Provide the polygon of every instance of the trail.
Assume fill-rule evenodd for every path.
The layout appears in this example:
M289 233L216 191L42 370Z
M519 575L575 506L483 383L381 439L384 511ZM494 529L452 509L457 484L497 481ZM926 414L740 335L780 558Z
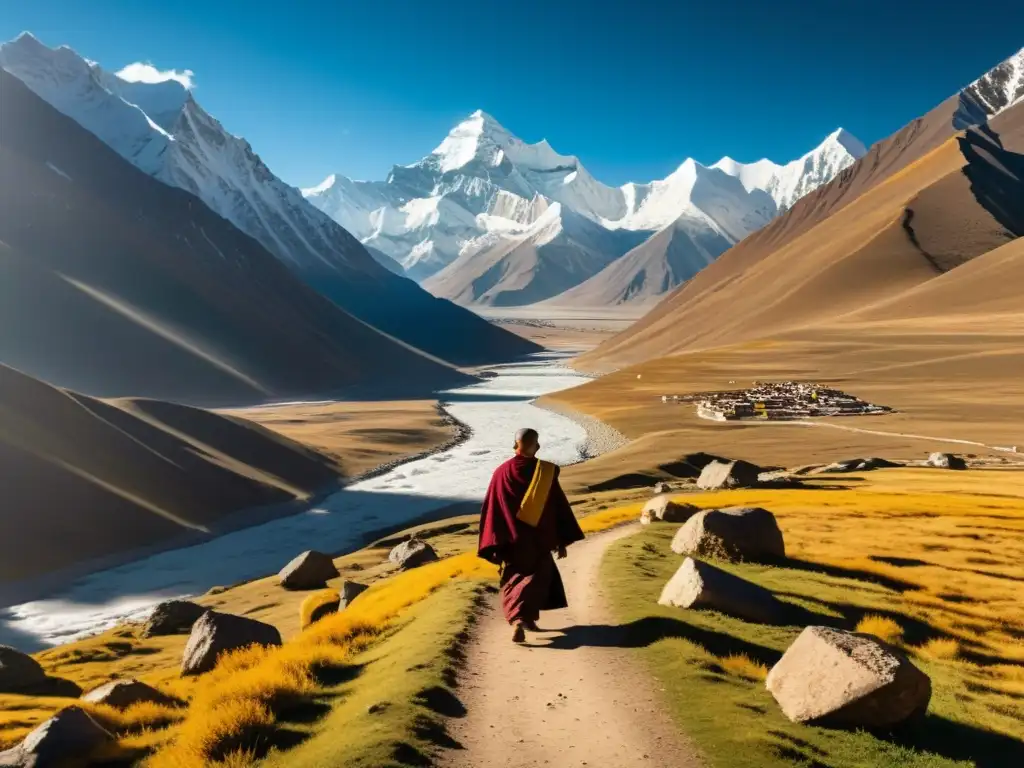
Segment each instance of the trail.
M962 445L978 446L991 450L1013 453L1014 452L1010 447L1002 446L992 446L984 443L962 439L927 436L910 433L890 432L853 427L846 425L820 421L806 421L794 420L773 422L769 421L761 422L762 425L773 425L777 426L796 425L811 427L824 427L865 434L888 437L898 437Z
M495 601L481 619L471 641L460 695L469 712L454 723L452 735L465 749L446 751L438 763L453 768L533 768L537 766L624 768L647 765L695 768L701 765L696 752L669 719L659 701L655 683L636 663L625 646L625 630L615 626L604 607L598 576L601 557L610 544L637 531L634 525L591 536L570 548L568 559L559 562L571 606L566 610L543 613L539 625L547 632L527 636L529 645L516 647L511 641L511 631Z

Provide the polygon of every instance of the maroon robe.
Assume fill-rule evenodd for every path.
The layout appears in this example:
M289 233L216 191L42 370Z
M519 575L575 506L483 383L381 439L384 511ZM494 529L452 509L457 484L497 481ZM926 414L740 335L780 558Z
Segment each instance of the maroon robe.
M481 511L478 553L480 557L503 567L501 575L502 604L506 619L511 623L518 621L537 621L540 611L564 608L568 605L564 587L551 552L585 538L559 482L557 470L542 514L537 526L533 527L518 520L516 516L536 469L537 459L516 455L498 467L493 474Z

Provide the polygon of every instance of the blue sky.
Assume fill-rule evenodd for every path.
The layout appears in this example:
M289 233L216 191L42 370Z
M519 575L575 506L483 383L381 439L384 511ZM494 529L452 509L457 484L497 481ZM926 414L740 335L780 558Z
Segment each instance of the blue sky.
M391 165L411 163L435 147L455 122L481 107L526 141L547 138L559 152L578 155L595 176L609 184L664 177L689 155L708 164L727 154L740 161L794 159L841 125L868 144L889 134L1024 45L1024 3L986 0L984 13L964 12L962 4L917 0L811 0L674 2L670 0L517 0L377 0L289 1L177 0L172 3L123 0L0 0L0 38L9 39L27 28L49 45L68 44L113 72L134 61L194 72L196 98L232 132L246 137L273 170L289 182L308 187L335 170L357 178L384 178Z

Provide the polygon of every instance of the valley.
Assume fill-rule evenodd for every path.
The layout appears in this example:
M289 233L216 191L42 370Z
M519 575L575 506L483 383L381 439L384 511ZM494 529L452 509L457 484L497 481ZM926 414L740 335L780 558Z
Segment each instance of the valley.
M832 24L831 52L763 76L764 56L732 82L726 66L745 57L738 41L709 51L700 24L660 45L658 67L642 66L660 24L632 51L638 71L660 89L631 122L625 105L647 89L634 72L603 74L586 26L573 22L573 40L592 57L568 79L549 50L528 77L466 66L458 13L436 20L373 8L389 22L344 27L362 8L278 17L262 77L243 71L250 51L231 33L271 21L260 11L197 31L226 45L199 88L191 72L139 62L114 70L122 49L51 46L27 31L0 45L0 765L4 768L403 768L407 766L686 766L718 768L1016 768L1024 762L1024 346L1024 50L957 80L976 39L964 35L924 77L897 45L911 89L857 90L879 63ZM534 136L545 119L587 151L562 155L545 139L525 141L477 104L504 108ZM349 66L336 65L382 26L407 32ZM790 33L769 45L773 64L811 44ZM662 65L699 48L700 82ZM463 63L423 89L412 85L454 51ZM842 114L870 128L870 146L837 125ZM361 182L339 171L385 166L392 170Z

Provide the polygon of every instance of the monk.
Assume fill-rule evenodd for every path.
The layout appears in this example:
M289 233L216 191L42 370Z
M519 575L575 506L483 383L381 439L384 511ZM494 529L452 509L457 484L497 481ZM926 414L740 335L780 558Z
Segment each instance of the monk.
M540 632L536 624L540 611L568 607L565 589L551 552L556 552L558 559L564 558L569 545L585 537L558 482L559 466L537 459L536 454L540 446L538 433L532 429L520 429L515 436L515 455L495 469L482 507L478 556L500 566L502 605L505 617L513 629L512 641L516 643L525 643L526 631Z

